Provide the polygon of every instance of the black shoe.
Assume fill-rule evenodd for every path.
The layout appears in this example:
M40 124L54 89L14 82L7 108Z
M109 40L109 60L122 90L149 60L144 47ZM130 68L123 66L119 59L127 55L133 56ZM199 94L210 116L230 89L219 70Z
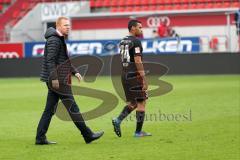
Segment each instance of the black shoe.
M121 131L120 124L117 119L113 119L112 122L114 129L115 134L119 137L121 137Z
M88 144L95 140L99 139L104 133L103 131L99 131L101 132L91 133L93 134L89 137L84 137L85 142Z
M56 142L49 141L46 139L44 140L36 140L35 144L38 145L44 145L57 144Z

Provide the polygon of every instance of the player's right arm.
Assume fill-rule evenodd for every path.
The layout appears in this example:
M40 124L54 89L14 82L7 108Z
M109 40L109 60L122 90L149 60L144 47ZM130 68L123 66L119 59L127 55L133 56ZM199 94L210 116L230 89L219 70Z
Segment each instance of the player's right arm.
M52 84L53 88L58 89L59 87L59 83L57 73L57 60L58 54L60 50L60 43L58 39L55 38L57 37L50 37L47 41L46 48L47 46L46 50L47 52L46 57L48 70L51 76Z
M133 48L134 56L134 60L137 70L137 71L139 74L142 80L143 86L143 90L147 90L148 89L148 85L145 77L145 73L142 61L142 48L141 41L137 39L134 42L134 50Z
M141 56L136 56L138 55L134 56L135 63L136 65L137 71L141 77L142 79L143 86L143 90L147 90L148 89L148 85L145 77L145 73L143 65Z

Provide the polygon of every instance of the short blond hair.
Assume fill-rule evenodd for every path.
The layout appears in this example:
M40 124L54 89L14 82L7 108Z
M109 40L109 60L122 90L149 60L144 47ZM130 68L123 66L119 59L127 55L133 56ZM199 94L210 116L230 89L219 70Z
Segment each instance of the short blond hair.
M56 21L56 27L60 25L62 20L69 20L69 18L65 17L58 17Z

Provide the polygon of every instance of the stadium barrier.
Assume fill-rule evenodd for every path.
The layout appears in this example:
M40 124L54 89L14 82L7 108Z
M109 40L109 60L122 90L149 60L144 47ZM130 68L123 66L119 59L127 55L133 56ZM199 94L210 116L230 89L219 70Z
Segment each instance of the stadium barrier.
M171 75L178 74L240 74L240 54L220 53L222 54L158 54L160 55L151 54L145 56L143 60L154 63L159 63L168 67L168 72L167 74ZM31 77L35 76L39 77L41 68L41 64L42 58L40 57L38 58L34 58L12 59L0 59L0 77ZM111 63L112 56L99 56L103 63L104 64L100 75L110 75L110 68L121 68L120 63ZM91 61L94 56L85 55L81 57L84 59L84 62ZM118 75L120 72L113 72L112 75ZM153 72L154 72L162 68L154 68ZM89 76L94 73L89 72Z

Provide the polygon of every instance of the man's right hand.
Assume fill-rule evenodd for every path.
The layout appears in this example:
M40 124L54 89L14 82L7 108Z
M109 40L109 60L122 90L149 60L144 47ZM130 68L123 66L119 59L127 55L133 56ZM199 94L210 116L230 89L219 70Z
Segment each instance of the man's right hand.
M59 81L57 80L52 80L52 87L55 89L59 89Z
M144 91L148 90L148 86L145 76L145 74L140 74L140 75L142 82L142 86L143 84L142 90L146 90Z
M144 76L143 79L143 88L142 89L146 91L147 89L148 91L148 85L146 80Z

